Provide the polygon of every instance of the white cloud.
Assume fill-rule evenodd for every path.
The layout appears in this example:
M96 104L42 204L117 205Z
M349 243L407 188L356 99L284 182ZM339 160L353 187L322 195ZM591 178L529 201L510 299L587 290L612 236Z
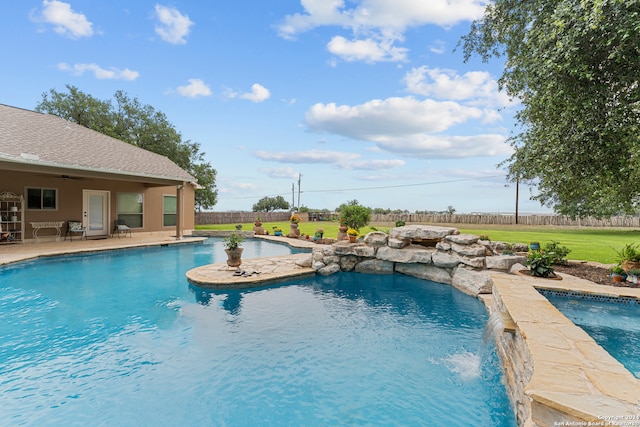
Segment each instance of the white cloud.
M155 6L156 18L158 19L158 23L155 28L156 33L165 41L172 44L186 44L186 38L190 31L190 29L194 24L187 15L182 15L177 9L170 7L158 5Z
M292 168L288 167L286 168L262 168L258 170L263 173L272 178L276 178L297 179L300 173Z
M482 16L488 0L432 0L426 1L404 0L354 0L347 3L353 7L346 6L344 0L300 0L304 12L286 16L277 28L279 35L286 39L293 39L296 35L321 26L336 26L348 29L353 32L353 40L349 41L341 36L334 36L328 46L330 51L350 61L363 60L368 62L379 61L405 61L407 49L394 46L397 41L401 41L407 28L429 24L449 27L463 21L471 21Z
M54 25L54 31L59 34L71 38L89 37L93 35L92 23L82 14L72 10L70 4L55 0L44 0L42 3L43 7L41 16L33 18L36 21L48 23Z
M364 170L385 170L400 167L405 165L405 161L401 160L394 159L389 159L387 160L356 160L345 162L341 162L341 166L343 169Z
M440 40L436 40L429 46L429 50L433 53L438 54L442 54L446 52L446 45L444 41Z
M249 100L258 103L262 102L270 98L270 91L262 85L256 83L251 86L251 92L242 94L241 93L240 98Z
M237 98L249 100L258 103L262 102L270 98L271 95L269 90L263 86L257 83L254 83L251 88L251 92L247 92L241 94L231 89L226 89L224 92L224 97L229 99L233 99Z
M481 118L483 113L481 109L470 107L466 107L454 102L439 102L429 99L420 101L412 97L393 97L382 100L373 100L360 105L353 106L319 103L312 106L305 116L306 123L314 131L340 134L357 140L377 140L382 134L405 135L426 132L440 132L446 130L452 126L469 120Z
M355 0L348 3L356 5L351 8L345 7L345 2L341 0L300 0L305 12L286 16L283 21L277 28L281 36L285 38L292 38L297 34L321 26L338 26L347 27L360 31L364 29L393 29L397 31L404 31L407 27L433 24L448 27L463 21L470 21L481 17L489 0L432 0L426 1L404 0Z
M469 105L477 105L503 107L513 104L505 93L499 91L498 85L488 72L480 71L473 71L460 75L456 71L448 69L432 68L422 66L411 70L406 74L404 80L408 92L438 98L459 101L465 101Z
M354 61L377 62L394 62L406 60L407 49L393 46L393 40L383 40L379 41L369 38L362 40L354 40L350 41L341 36L336 36L328 43L327 47L330 52L350 62Z
M421 101L411 97L369 101L363 104L353 106L330 104L315 104L305 115L307 125L313 131L340 135L352 139L373 142L382 150L401 154L408 157L433 158L456 158L503 155L510 153L510 147L505 143L506 137L498 134L485 134L466 136L445 135L441 133L449 130L452 126L461 124L470 120L481 120L487 117L487 113L479 108L465 106L455 102L441 102L428 99Z
M65 63L59 63L58 68L59 70L71 72L75 75L81 76L86 72L92 72L95 78L100 79L124 80L131 81L135 80L139 77L139 73L137 71L133 71L126 68L122 70L112 67L108 69L105 69L94 63L84 64L76 64L72 66Z
M205 84L202 80L198 79L188 79L189 84L185 86L178 86L177 91L180 95L192 98L195 98L199 96L210 96L212 93L208 85Z
M388 136L379 138L376 142L381 148L387 151L401 154L406 156L432 159L481 157L488 156L505 156L511 154L512 150L506 142L506 136L495 134L484 134L468 136L435 135L423 134L414 134L406 136Z
M308 151L290 152L285 152L257 151L255 154L259 159L284 163L304 163L337 164L342 162L359 158L361 155L354 153L347 153L334 151L316 150L306 150Z
M341 169L350 170L385 170L400 167L405 165L405 161L396 159L366 160L360 159L361 155L356 153L316 150L308 150L297 152L270 152L260 151L255 153L259 159L267 161L273 161L281 163L308 164L326 164L333 165ZM261 171L273 177L284 178L297 178L299 173L290 168L270 169L265 169L261 169Z
M258 190L259 186L253 183L244 182L240 182L240 181L221 178L219 183L218 190L220 193L231 194L244 194L248 190Z

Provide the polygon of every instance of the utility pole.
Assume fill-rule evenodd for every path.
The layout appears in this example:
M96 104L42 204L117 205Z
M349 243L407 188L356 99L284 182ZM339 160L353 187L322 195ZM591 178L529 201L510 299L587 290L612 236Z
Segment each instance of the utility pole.
M516 196L515 215L515 223L517 226L518 222L518 208L519 190L519 179L516 179Z
M299 174L298 183L298 201L297 210L299 213L300 209L300 195L301 191L300 187L301 183L301 174Z
M292 204L291 206L292 212L295 208L295 183L292 183Z

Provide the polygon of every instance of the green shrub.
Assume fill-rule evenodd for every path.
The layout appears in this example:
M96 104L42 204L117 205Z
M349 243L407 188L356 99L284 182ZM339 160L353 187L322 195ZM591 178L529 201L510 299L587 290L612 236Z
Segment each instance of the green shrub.
M555 256L551 253L547 252L543 250L536 250L528 252L527 257L527 265L530 269L531 275L538 277L548 277L554 275L553 262Z
M365 226L370 222L371 218L371 209L360 205L356 203L358 202L341 207L340 214L340 222L350 228L357 230Z
M565 246L560 246L560 242L554 241L546 244L544 250L546 252L552 256L553 260L553 264L560 265L566 265L567 263L566 256L572 251Z
M616 251L620 262L628 261L633 262L640 262L640 249L637 244L629 243L623 247L621 251Z

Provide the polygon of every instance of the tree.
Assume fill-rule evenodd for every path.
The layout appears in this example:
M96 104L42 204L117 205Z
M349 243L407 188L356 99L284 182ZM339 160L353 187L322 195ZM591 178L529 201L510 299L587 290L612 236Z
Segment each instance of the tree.
M371 208L365 207L360 205L357 200L354 199L339 207L340 217L340 222L346 225L350 228L357 230L367 225L371 219Z
M478 53L485 62L494 57L506 56L506 65L498 83L509 95L521 101L522 107L516 115L518 130L509 140L514 148L514 154L500 165L507 166L510 180L537 184L537 193L531 198L554 208L556 212L574 217L593 215L599 217L620 213L634 213L640 192L640 86L640 2L624 0L541 0L521 1L497 0L487 6L483 18L473 22L470 33L462 38L465 60Z
M263 211L266 212L274 211L279 209L284 210L288 210L290 207L289 203L281 196L273 197L267 197L269 196L261 198L257 203L253 205L252 210L255 212Z
M166 116L149 105L141 105L137 99L130 99L123 91L117 91L114 96L115 106L110 100L102 101L84 93L73 86L67 85L68 93L61 93L51 89L49 93L43 93L42 100L36 107L36 111L52 114L125 142L167 157L198 180L199 188L195 193L195 203L198 210L210 208L217 203L217 192L215 181L217 172L204 158L204 153L200 151L200 144L182 140L181 135L168 120Z

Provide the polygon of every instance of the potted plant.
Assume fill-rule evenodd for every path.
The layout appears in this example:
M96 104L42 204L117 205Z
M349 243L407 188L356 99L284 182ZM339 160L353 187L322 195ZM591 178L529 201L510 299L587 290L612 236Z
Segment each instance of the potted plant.
M228 257L227 261L227 265L231 267L239 267L242 263L241 257L243 250L241 246L244 237L234 232L232 234L224 238L223 239L223 244Z
M293 223L298 224L301 220L300 216L296 213L294 213L290 218L290 222Z
M532 250L536 251L540 249L540 243L536 241L532 241L534 242L530 242L529 246L531 250Z
M298 227L298 225L301 220L301 218L297 215L299 214L293 214L290 218L290 226L289 237L293 237L295 238L300 237L300 231Z
M324 230L323 228L317 228L315 231L313 240L316 241L317 241L323 238Z
M640 269L640 249L637 244L626 244L621 250L617 252L618 254L620 266L626 271L633 270L633 269L638 270Z
M349 237L350 242L352 243L356 242L356 240L359 234L358 230L353 228L349 228L347 231L347 234Z
M614 282L622 282L626 280L627 275L624 269L620 265L616 265L616 266L610 268L611 274L611 278L612 278Z
M263 227L262 226L262 222L260 217L257 217L254 222L254 225L253 230L256 235L264 235L265 233L265 231Z
M274 232L274 236L282 236L282 228L281 228L277 226L273 226L272 228Z
M406 225L406 222L403 220L398 220L395 222L395 226L397 227L401 227Z

